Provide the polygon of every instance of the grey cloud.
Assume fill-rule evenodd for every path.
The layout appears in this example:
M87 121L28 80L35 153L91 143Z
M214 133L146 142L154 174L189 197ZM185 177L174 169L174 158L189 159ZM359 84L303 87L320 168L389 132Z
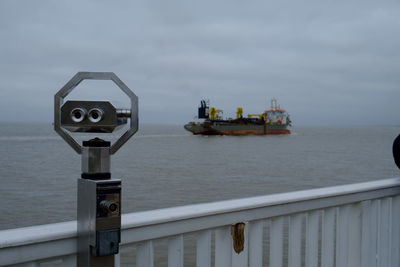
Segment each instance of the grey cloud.
M400 124L398 100L400 96L400 56L398 52L400 45L400 6L398 2L354 1L281 1L277 2L255 1L250 2L236 1L120 1L116 3L107 1L0 1L0 32L2 39L0 46L0 121L9 120L7 114L23 106L29 117L15 111L12 120L51 120L52 95L79 70L114 71L140 96L141 122L184 123L195 115L197 105L201 98L209 98L212 104L225 110L225 114L233 116L236 106L242 106L251 113L265 110L269 98L276 97L292 115L295 124ZM371 106L376 109L371 116Z

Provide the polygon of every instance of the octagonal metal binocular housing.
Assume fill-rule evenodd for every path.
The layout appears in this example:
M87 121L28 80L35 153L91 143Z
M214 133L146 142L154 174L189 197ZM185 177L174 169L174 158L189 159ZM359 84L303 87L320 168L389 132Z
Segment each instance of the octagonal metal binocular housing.
M114 154L129 138L137 132L138 128L138 98L113 72L79 72L56 93L54 104L54 129L78 154L82 154L82 146L67 132L106 133L111 133L120 128L130 120L129 129L114 143L110 147L110 154ZM98 80L111 80L126 94L130 101L130 108L124 109L119 109L115 107L108 101L82 101L72 100L62 103L70 92L85 79Z
M126 124L131 115L131 111L128 109L116 109L109 101L67 101L61 108L61 127L71 132L109 133L111 133Z

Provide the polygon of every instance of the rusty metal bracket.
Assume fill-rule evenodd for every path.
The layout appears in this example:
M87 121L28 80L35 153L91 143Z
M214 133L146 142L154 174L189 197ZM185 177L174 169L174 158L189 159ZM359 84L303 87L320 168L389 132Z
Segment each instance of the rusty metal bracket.
M233 243L233 247L236 253L238 253L238 254L243 251L245 242L245 236L244 232L245 228L245 223L241 222L240 223L236 223L236 224L231 226L231 232Z

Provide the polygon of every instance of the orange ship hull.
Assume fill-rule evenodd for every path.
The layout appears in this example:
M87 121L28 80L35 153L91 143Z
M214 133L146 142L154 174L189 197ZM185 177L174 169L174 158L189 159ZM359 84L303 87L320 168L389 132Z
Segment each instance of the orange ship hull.
M195 123L193 122L185 125L184 128L189 131L196 135L226 135L235 136L258 135L272 135L289 134L291 133L289 129L287 129L288 125L280 124L275 125L247 123L247 124L227 122L228 121L206 121L202 123Z

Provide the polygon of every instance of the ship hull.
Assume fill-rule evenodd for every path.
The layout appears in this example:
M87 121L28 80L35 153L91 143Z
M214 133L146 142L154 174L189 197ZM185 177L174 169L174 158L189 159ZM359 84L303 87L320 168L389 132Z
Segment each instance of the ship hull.
M291 133L289 129L287 129L287 125L282 124L278 125L260 124L241 124L218 122L213 122L209 122L199 123L190 123L185 125L184 128L189 131L196 135L229 135L236 136L259 135L284 134L289 134Z

